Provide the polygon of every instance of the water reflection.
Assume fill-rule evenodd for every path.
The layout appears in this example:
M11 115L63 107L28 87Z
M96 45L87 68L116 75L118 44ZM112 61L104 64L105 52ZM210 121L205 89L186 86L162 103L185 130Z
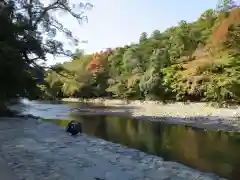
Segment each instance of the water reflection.
M197 169L208 172L213 172L223 177L231 179L239 179L240 175L240 133L229 133L205 131L180 125L171 125L154 122L137 120L130 118L107 116L80 116L72 115L71 118L82 122L83 132L89 135L98 137L109 141L118 143L150 153L156 155L163 157L166 160L176 161ZM65 127L69 121L66 120L43 120L47 122L55 123L60 126Z

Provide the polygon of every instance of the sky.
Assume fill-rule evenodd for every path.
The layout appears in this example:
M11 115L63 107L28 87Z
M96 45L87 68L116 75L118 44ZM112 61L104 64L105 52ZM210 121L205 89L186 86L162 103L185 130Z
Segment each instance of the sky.
M84 50L85 53L89 53L98 52L106 48L110 48L138 42L141 33L146 32L150 35L156 29L163 31L167 28L177 25L178 22L182 20L189 22L195 21L204 11L210 8L216 8L218 0L90 0L84 2L91 2L94 6L91 10L86 12L85 14L88 18L88 22L84 22L83 24L79 25L74 19L69 16L57 15L57 18L81 40L87 40L88 44L80 44L79 48ZM47 64L50 65L68 60L70 59L62 58L52 59L50 56ZM60 38L68 48L72 48L64 36L58 35L57 38ZM79 2L79 0L72 0L72 2Z

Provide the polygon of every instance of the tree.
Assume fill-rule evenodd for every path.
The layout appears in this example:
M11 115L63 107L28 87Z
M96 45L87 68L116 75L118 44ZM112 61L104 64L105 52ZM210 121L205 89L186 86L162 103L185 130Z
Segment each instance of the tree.
M38 0L31 0L27 1L23 0L16 0L15 3L15 10L16 18L24 19L27 23L28 28L28 32L34 37L38 39L40 35L46 35L45 39L41 39L41 45L44 50L44 56L48 53L55 55L73 55L69 50L65 50L62 42L54 39L57 33L64 33L68 39L72 40L76 44L80 41L75 38L71 31L58 21L58 19L53 16L53 13L68 13L71 17L75 18L78 23L80 23L84 20L86 20L86 16L83 15L85 10L90 8L93 6L89 3L79 3L78 7L73 5L69 4L69 2L65 0L56 0L49 4L45 6L44 3ZM25 12L27 14L24 16ZM41 58L46 58L45 56Z
M84 50L79 49L77 48L73 55L73 60L76 59L81 58L84 54Z
M149 65L147 69L142 76L139 85L140 89L143 93L146 98L148 99L155 98L157 97L157 93L160 93L160 85L162 78L162 76L160 70L168 66L169 66L170 63L168 58L166 55L167 52L163 49L162 50L158 49L154 50L149 60Z
M63 43L54 38L58 32L62 32L77 45L78 41L68 29L56 19L53 15L54 12L64 12L69 14L79 22L79 23L87 18L83 14L85 10L93 6L89 3L85 4L81 3L79 7L80 11L76 12L66 0L56 0L46 6L45 6L43 2L39 0L17 0L15 1L1 1L0 12L0 23L1 27L0 36L0 55L1 59L0 74L0 81L3 82L0 95L0 99L1 103L6 101L9 99L17 97L30 97L35 90L39 77L35 77L37 73L32 73L37 70L43 71L38 62L41 60L46 60L46 55L50 54L54 56L59 55L72 55L72 53L64 48ZM12 89L12 83L16 86Z
M125 71L125 72L130 73L134 70L139 71L137 72L141 71L142 68L142 64L141 59L138 54L136 47L133 47L129 48L124 52L122 62L123 60L123 67Z
M148 36L146 32L143 32L140 36L139 42L143 42L147 40L147 36Z
M159 39L161 36L161 32L158 30L154 30L151 36L151 38L155 39Z
M177 26L173 26L162 32L158 30L154 30L149 38L146 32L142 33L139 38L139 43L114 48L111 53L107 54L101 52L87 55L85 54L70 62L61 64L62 69L58 68L61 74L65 76L71 74L72 81L60 77L61 86L62 95L66 96L87 97L100 97L104 96L116 98L141 99L166 100L176 100L180 101L191 100L240 101L240 91L238 90L240 86L239 49L239 9L234 9L228 8L230 12L224 12L227 8L223 11L219 11L214 9L207 9L196 21L192 22L180 21ZM219 24L223 26L224 32L220 32L224 38L215 38L216 34L218 35ZM222 7L234 7L231 1L224 1ZM213 43L213 39L222 39L217 43ZM75 93L69 93L71 89ZM71 72L67 72L64 68L69 70ZM230 15L227 18L226 14Z
M238 7L237 3L235 2L237 1L231 0L219 0L217 7L217 10L221 12L228 12L233 8Z

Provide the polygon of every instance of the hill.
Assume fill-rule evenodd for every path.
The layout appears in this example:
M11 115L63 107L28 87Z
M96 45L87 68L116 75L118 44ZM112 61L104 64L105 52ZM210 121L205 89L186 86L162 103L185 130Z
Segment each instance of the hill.
M230 96L231 92L226 88L227 84L224 84L224 80L229 81L230 80L229 73L224 75L224 68L228 71L233 70L233 67L227 69L228 65L233 60L228 56L233 56L230 48L225 46L230 39L231 27L240 25L240 8L234 8L229 12L225 14L221 14L216 21L213 26L212 34L210 35L210 39L203 49L198 48L193 55L195 60L188 61L182 64L183 70L180 70L181 76L185 83L188 82L187 84L188 88L192 90L192 93L198 89L207 84L202 84L203 81L212 81L213 79L218 81L222 81L221 86L225 85L225 87L220 88L218 93L225 94L226 97L221 97L223 101L223 99L228 99L233 98ZM239 31L235 30L235 33L239 34ZM219 71L220 75L216 72ZM238 39L234 39L235 42ZM217 97L214 99L217 100ZM218 80L216 79L221 78ZM239 58L239 56L236 57Z
M240 40L240 8L234 8L229 11L218 11L210 9L204 12L197 21L190 23L183 21L179 22L178 26L169 28L163 32L155 30L149 37L145 32L141 34L138 44L134 44L130 46L119 47L92 55L85 55L75 58L72 62L64 63L62 73L68 74L69 70L73 74L67 78L53 72L47 75L46 79L47 85L47 89L51 91L52 96L69 97L109 97L133 99L175 100L183 101L187 100L230 101L239 102L240 98L240 69L238 68Z
M227 13L226 17L222 19L213 32L212 39L212 43L215 44L216 44L223 41L224 39L225 41L229 32L229 28L233 25L239 25L240 23L240 8L235 8L228 13Z

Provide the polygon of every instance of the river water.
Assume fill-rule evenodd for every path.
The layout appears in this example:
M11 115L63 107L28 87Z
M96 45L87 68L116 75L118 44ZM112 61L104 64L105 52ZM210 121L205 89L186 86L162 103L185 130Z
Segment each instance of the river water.
M61 127L65 127L70 120L76 120L82 123L83 131L86 134L130 147L138 149L147 153L156 155L162 157L166 160L175 161L205 172L211 172L230 179L240 179L240 133L226 133L222 132L206 131L181 125L175 125L165 124L158 122L153 122L145 120L137 120L131 117L111 116L89 115L85 116L79 114L83 108L98 109L103 107L94 107L91 105L79 103L65 103L46 101L25 101L20 105L13 106L13 109L21 110L22 114L30 114L41 117L43 123L53 123Z

